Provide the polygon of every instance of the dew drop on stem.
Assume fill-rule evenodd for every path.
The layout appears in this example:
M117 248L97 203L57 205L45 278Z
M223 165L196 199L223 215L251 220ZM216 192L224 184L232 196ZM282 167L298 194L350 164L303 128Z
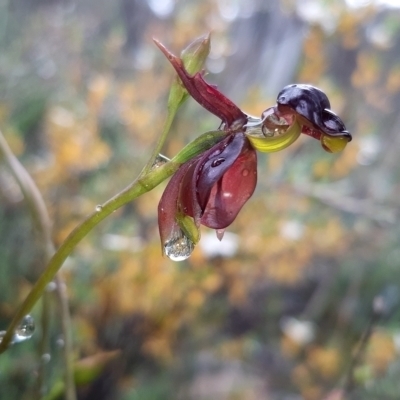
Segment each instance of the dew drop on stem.
M103 208L102 205L96 205L95 210L96 212L100 212L102 209Z
M153 165L152 165L151 169L155 169L170 161L170 159L162 154L158 154L158 155L154 161Z
M31 338L35 330L35 323L33 317L29 315L26 315L16 329L12 338L10 344L13 344L22 342ZM6 331L0 331L0 344L6 334Z
M176 261L181 261L185 260L190 257L194 249L194 243L186 236L182 232L165 243L164 248L165 253L171 260Z
M31 338L35 330L35 323L33 317L29 315L26 315L22 320L18 327L16 329L13 338L12 343L16 343L24 341Z

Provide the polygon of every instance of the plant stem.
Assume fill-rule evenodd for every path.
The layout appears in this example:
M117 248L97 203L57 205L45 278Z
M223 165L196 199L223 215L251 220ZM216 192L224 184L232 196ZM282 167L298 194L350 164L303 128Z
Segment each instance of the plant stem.
M43 272L24 301L17 310L0 344L0 354L6 350L12 338L14 332L17 326L22 319L32 308L44 292L47 284L51 281L66 259L72 252L76 246L93 228L109 215L117 209L143 194L151 190L174 173L179 167L183 163L198 154L208 149L213 145L221 140L226 134L221 131L204 133L183 149L169 162L153 170L150 170L145 176L139 177L118 194L99 207L72 231L51 258Z
M44 256L47 262L49 262L55 251L54 245L51 236L51 224L49 215L43 198L37 186L29 174L12 152L0 130L0 155L8 165L22 192L31 212L36 227L39 232L43 244ZM66 391L67 395L66 400L76 400L76 391L73 376L73 361L71 357L72 351L70 328L70 316L67 302L62 300L67 297L60 295L60 289L62 281L61 277L57 277L57 289L59 294L61 309L62 330L64 335L65 347L69 349L69 353L65 355L65 377ZM42 338L40 346L40 356L47 352L49 335L49 320L50 315L49 306L50 296L46 295L43 299L42 318ZM38 395L41 396L44 385L45 366L44 362L40 357L40 364L38 380ZM25 315L29 312L29 310L15 319L15 325L13 329L9 331L11 339L16 326ZM7 340L4 339L6 347L8 344Z
M148 162L147 162L145 166L140 174L142 176L146 175L151 169L157 157L161 151L171 127L177 111L177 107L169 107L168 110L167 118L164 124L163 131L157 142L157 143Z

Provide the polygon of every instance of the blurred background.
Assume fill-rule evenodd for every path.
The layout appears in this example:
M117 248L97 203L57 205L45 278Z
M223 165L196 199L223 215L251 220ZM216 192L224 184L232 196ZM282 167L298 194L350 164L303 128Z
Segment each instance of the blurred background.
M354 139L341 154L326 154L317 141L305 136L283 152L259 156L259 182L255 193L220 243L213 232L202 228L202 240L189 260L177 264L161 256L156 211L165 184L114 213L85 238L61 269L69 295L79 400L121 400L242 400L398 399L400 391L400 218L400 7L399 1L333 0L147 0L0 0L0 128L12 149L30 173L42 192L52 219L53 238L57 247L80 221L133 180L147 160L166 117L166 99L175 72L151 40L157 38L176 54L198 36L212 32L207 79L247 112L256 116L275 103L277 93L288 83L308 83L320 87L329 97L334 111L343 118ZM27 205L6 164L0 165L0 330L6 328L15 311L44 268L43 253ZM55 297L50 303L49 350L41 354L41 303L32 312L38 326L32 340L13 346L0 357L0 398L9 400L41 398L36 389L39 371L44 379L42 394L49 400L61 399L63 395L50 395L64 375L60 313ZM219 126L219 121L190 99L179 113L163 152L170 157L196 136ZM363 335L367 340L355 364L353 355ZM78 373L86 367L91 372L85 381Z

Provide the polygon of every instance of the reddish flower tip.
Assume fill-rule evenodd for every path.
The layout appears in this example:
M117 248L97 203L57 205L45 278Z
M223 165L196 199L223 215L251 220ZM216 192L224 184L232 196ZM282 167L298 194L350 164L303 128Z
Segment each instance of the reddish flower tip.
M243 125L246 121L246 114L241 111L234 103L225 96L214 86L207 83L203 78L202 73L198 72L193 75L189 74L185 68L181 59L173 54L163 45L158 40L153 39L155 43L168 59L176 71L183 84L189 93L199 104L218 117L224 122L227 128L231 127L234 123L241 122Z

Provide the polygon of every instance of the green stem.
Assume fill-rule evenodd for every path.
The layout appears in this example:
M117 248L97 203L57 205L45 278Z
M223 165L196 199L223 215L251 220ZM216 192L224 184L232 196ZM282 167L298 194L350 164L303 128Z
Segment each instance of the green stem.
M10 149L0 130L0 155L9 167L14 177L18 183L31 212L36 227L40 234L44 249L45 262L49 262L55 251L54 245L51 236L51 224L49 215L43 198L37 186L29 174ZM60 287L64 285L60 276L57 276L57 291L60 297L62 329L64 337L65 348L69 349L69 353L65 353L65 377L66 391L67 395L66 400L76 400L76 391L73 376L72 342L70 330L70 317L66 295L62 295ZM50 296L46 295L43 299L42 320L42 338L40 346L41 357L45 352L48 347L49 333L49 306ZM40 364L38 380L38 393L40 397L44 384L44 378L46 367L41 359ZM14 320L17 325L27 312L18 318ZM12 329L10 339L11 340L14 331Z
M219 141L224 137L225 133L220 131L216 131L203 134L188 145L175 157L169 162L155 169L148 172L145 176L139 177L131 184L118 194L99 207L71 232L51 258L46 268L35 284L30 292L15 314L0 344L0 353L4 352L7 348L12 338L13 333L21 320L32 308L41 296L47 285L54 277L63 264L66 259L72 252L76 246L93 228L109 215L117 209L143 194L151 190L174 173L179 167L183 163L198 154L201 153Z
M145 176L151 169L157 157L161 151L166 139L171 127L177 111L179 107L168 107L168 112L166 121L165 121L162 134L161 134L149 160L145 166L139 176Z

